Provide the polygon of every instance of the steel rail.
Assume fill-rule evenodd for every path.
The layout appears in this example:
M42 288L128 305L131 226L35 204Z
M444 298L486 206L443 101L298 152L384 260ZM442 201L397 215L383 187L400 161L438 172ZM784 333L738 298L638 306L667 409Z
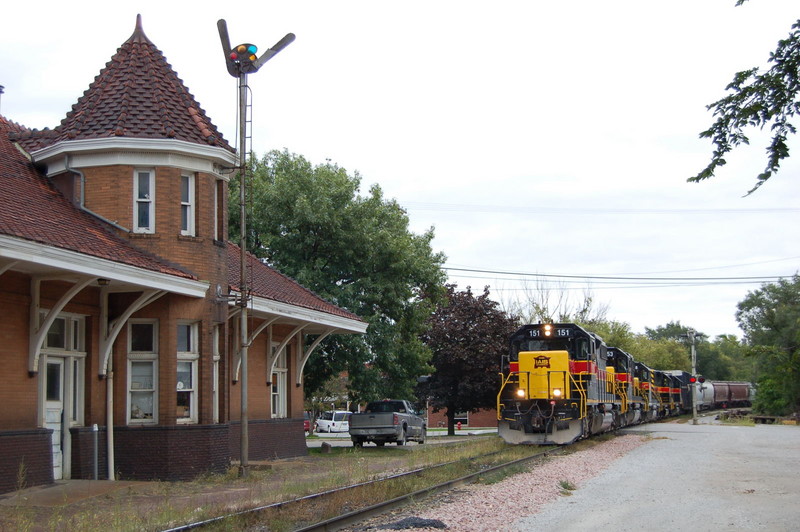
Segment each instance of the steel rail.
M405 502L424 495L428 495L466 483L490 472L550 454L561 450L559 447L484 469L478 472L445 482L405 495L333 518L301 528L296 531L313 530L337 530L329 527L334 526L343 527L345 522L355 522L386 511L394 507L402 506ZM239 517L255 515L271 510L276 510L343 492L423 473L436 469L452 465L462 461L461 459L407 471L384 477L320 492L293 499L245 509L163 530L162 532L182 532L201 528ZM468 459L473 460L485 458L501 453L503 451L495 451Z
M396 508L404 506L416 499L430 496L462 485L468 484L489 473L495 472L539 458L559 453L566 449L562 447L556 447L528 456L486 468L459 478L447 481L367 507L357 510L314 524L300 528L294 529L294 532L309 532L334 531L384 513Z

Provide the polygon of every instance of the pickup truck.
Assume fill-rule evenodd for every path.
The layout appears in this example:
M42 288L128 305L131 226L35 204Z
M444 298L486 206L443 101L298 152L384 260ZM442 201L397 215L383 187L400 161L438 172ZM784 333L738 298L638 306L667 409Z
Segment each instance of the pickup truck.
M427 428L425 419L419 416L408 401L402 400L384 400L369 403L363 412L351 414L349 421L349 434L355 447L361 447L366 442L373 442L380 447L389 442L394 442L398 445L404 445L408 441L416 441L420 444L425 443Z

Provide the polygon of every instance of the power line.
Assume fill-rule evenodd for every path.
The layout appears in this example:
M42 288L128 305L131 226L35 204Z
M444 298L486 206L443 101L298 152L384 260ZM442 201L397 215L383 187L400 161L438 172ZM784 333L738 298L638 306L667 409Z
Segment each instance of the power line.
M575 279L592 280L635 281L674 281L679 282L698 281L702 282L717 281L737 281L760 282L775 281L792 275L766 276L715 277L643 277L621 276L577 275L520 272L451 267L442 267L446 271L490 274L503 275L509 275L542 279Z
M575 215L586 214L657 215L702 215L725 214L787 214L800 212L800 208L793 207L777 208L737 208L697 209L667 209L663 208L643 209L595 207L581 208L569 207L554 207L501 205L484 205L453 203L412 202L403 202L402 205L405 209L447 212L467 212L548 214L571 214Z

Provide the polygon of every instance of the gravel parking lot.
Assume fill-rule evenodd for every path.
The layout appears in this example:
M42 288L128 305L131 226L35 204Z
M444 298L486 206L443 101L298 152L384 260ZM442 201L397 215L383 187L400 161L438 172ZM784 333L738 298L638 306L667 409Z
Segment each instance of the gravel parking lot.
M438 500L423 503L426 508L397 515L395 519L422 519L454 531L518 530L523 531L643 530L742 531L747 530L800 531L800 428L795 426L759 425L755 427L681 423L660 423L644 425L625 431L627 435L567 456L555 458L531 471L489 486L473 485ZM575 490L564 490L563 482L570 483ZM386 529L393 525L384 521Z
M650 431L652 438L648 443L637 448L574 492L572 497L561 497L537 514L517 519L513 528L517 530L595 530L610 526L617 530L658 530L731 531L749 530L794 531L800 529L800 427L779 425L735 426L704 424L699 425L667 423L646 425L638 431Z

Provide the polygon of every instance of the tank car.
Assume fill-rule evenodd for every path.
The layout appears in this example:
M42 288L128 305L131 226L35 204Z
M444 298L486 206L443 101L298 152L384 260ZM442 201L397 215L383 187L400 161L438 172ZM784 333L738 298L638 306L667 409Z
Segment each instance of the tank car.
M625 421L626 408L620 398L626 381L617 379L614 365L607 365L607 347L600 337L574 324L537 324L524 326L511 336L509 353L501 359L501 388L497 398L498 433L506 442L518 444L568 444L586 436L621 426Z
M714 406L717 408L742 407L751 406L751 384L746 382L712 381L714 392Z

